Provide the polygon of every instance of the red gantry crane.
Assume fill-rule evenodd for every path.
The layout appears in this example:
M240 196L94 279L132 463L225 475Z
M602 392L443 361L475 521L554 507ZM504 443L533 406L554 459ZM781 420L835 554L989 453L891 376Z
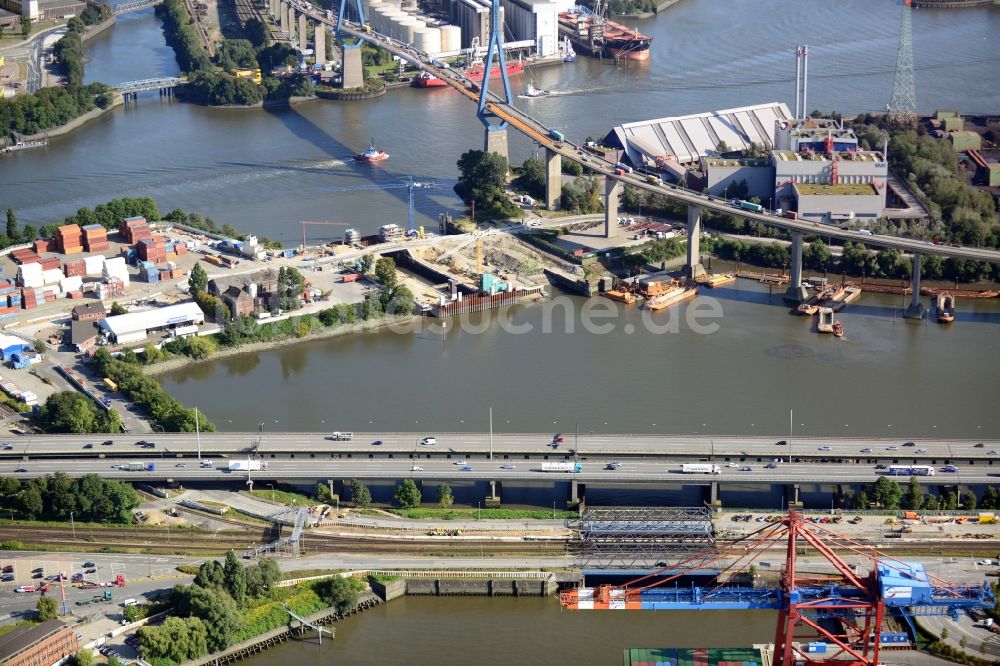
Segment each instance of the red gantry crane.
M960 610L993 607L995 599L991 585L958 585L928 574L922 564L903 562L830 529L826 524L809 522L798 512L792 512L711 553L694 556L620 586L580 587L561 593L561 604L568 609L717 610L753 610L770 609L778 611L772 660L773 666L878 666L883 621L889 612L898 613L912 628L911 615L956 615ZM782 544L786 555L778 587L749 587L730 583L736 574L744 574L765 551ZM797 567L801 551L809 548L833 567L830 573L800 573ZM676 582L686 574L704 573L706 569L719 569L709 585L682 587ZM836 551L847 552L870 561L871 569L866 574L847 564ZM822 643L824 652L810 650Z

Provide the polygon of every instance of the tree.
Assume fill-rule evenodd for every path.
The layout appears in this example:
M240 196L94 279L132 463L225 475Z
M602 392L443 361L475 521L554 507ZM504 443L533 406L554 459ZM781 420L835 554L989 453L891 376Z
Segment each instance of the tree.
M902 489L899 483L894 482L883 476L878 479L872 488L872 498L876 504L886 509L898 509L900 506L900 501L902 497Z
M0 477L0 497L4 497L8 498L16 496L21 488L21 483L16 478L10 477Z
M947 627L943 627L940 634L940 639L943 641L947 640L949 633Z
M1000 508L998 505L998 494L995 486L987 486L983 494L980 504L983 509L995 509ZM4 494L1 487L0 489L0 494Z
M355 479L351 481L351 497L353 502L356 507L363 508L370 506L372 501L371 493L368 487L359 480Z
M400 508L414 508L419 506L422 498L420 490L412 479L405 479L397 488L394 495L395 501Z
M202 336L193 336L188 339L187 353L192 358L198 360L207 358L215 352L217 348L216 343L210 338Z
M130 623L135 622L143 618L144 613L141 607L137 603L124 608L123 613L123 618Z
M113 317L114 316L120 315L128 313L127 309L116 301L114 301L111 306L110 313Z
M944 510L954 510L958 508L957 496L955 492L950 490L944 495L943 506Z
M260 560L258 564L261 574L262 581L264 588L268 590L272 589L274 585L282 579L282 575L279 567L277 563L274 559L265 557Z
M20 19L21 25L21 32L22 38L27 39L31 32L31 25L32 23L30 15L26 13L21 15Z
M906 507L911 510L918 511L923 507L924 501L924 497L922 487L915 475L910 478L908 491L906 497Z
M187 601L187 609L190 615L199 618L209 630L206 639L208 651L215 652L229 646L232 642L242 627L243 619L241 614L232 598L227 593L208 590L195 585L188 586ZM185 614L178 611L179 616Z
M544 198L546 191L546 174L544 166L540 160L533 158L528 158L521 166L520 174L515 182L517 186L535 198Z
M29 224L25 224L22 232L21 237L24 242L33 242L38 236L38 231L34 226Z
M193 294L197 292L205 292L208 284L208 275L200 263L196 263L189 274L189 291Z
M194 584L206 589L213 588L222 588L225 584L225 574L223 566L217 561L213 560L203 562L199 567L199 570L194 579Z
M856 500L856 508L860 510L867 510L870 506L871 501L867 489L863 488L858 492Z
M390 291L386 290L382 291L379 295L379 299L382 311L386 314L393 315L400 315L412 313L413 309L414 298L412 293L405 285L398 285Z
M39 421L46 432L55 433L92 433L97 431L96 425L98 421L93 403L85 396L75 391L60 391L50 395L42 407L39 416Z
M21 237L18 228L17 220L13 209L9 207L6 211L6 234L12 243L17 243Z
M33 483L29 483L22 488L19 494L18 503L21 511L28 520L33 519L41 515L44 509L44 505L41 490L37 484Z
M960 639L959 642L960 647L964 650L968 647L968 641L967 637L963 635Z
M385 286L388 290L392 290L397 285L397 279L396 264L392 258L383 256L376 261L374 271L374 279Z
M39 354L43 354L48 351L48 347L43 339L39 338L33 341L32 346L34 351Z
M143 356L143 363L147 365L152 365L162 360L165 356L164 352L159 349L152 343L147 343L143 349L142 358Z
M317 501L325 503L332 501L332 497L328 486L322 482L317 482L314 492L314 496Z
M55 618L57 614L57 608L58 606L55 598L48 596L43 596L39 598L36 606L37 614L38 612L37 618L39 622L43 622L47 620Z
M732 149L730 147L724 140L720 140L715 148L718 153L726 153L731 152Z
M452 505L454 501L452 490L448 484L440 484L438 487L438 503L441 508L446 508Z
M357 606L359 591L355 579L336 576L323 582L318 588L317 593L328 604L336 607L339 613L344 613Z
M475 205L477 216L481 219L491 219L515 216L519 210L507 197L504 190L508 168L507 159L497 153L478 150L472 150L462 154L457 163L460 173L459 183L454 187L460 197L467 203Z
M74 662L75 666L94 666L94 659L93 654L90 650L81 648L74 654Z
M231 550L226 554L225 563L223 567L225 576L224 581L226 590L239 607L244 605L246 599L247 583L246 572L233 551Z
M360 272L366 275L371 273L375 265L375 261L374 257L370 254L366 254L361 257L360 262Z

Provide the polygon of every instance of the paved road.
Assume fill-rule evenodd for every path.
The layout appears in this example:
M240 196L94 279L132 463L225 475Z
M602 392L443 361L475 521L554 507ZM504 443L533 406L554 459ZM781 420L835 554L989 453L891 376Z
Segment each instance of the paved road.
M270 459L266 470L251 472L254 481L279 479L284 480L347 479L392 479L409 478L424 480L567 481L614 483L647 483L706 484L710 481L749 483L853 483L872 482L885 472L867 464L829 463L780 463L773 469L766 469L763 464L748 462L751 471L743 471L741 463L732 469L723 462L720 475L681 473L680 462L637 460L623 461L619 469L605 469L608 458L584 460L579 473L542 471L541 461L524 461L508 462L455 455L449 460L369 459ZM81 460L69 465L63 461L52 460L8 461L0 462L0 474L28 478L61 472L74 476L92 474L132 481L187 481L246 482L248 473L220 468L203 469L193 460L188 463L149 455L143 462L154 462L154 471L127 470L128 459ZM958 465L956 472L917 477L922 483L941 484L975 484L996 483L1000 474L1000 467L994 472L987 466ZM904 476L894 476L900 483L909 480Z

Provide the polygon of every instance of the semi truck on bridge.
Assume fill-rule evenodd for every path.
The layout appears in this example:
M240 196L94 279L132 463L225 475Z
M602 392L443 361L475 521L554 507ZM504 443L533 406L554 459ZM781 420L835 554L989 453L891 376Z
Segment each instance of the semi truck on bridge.
M542 464L541 469L542 472L556 472L577 473L582 472L582 463L564 462L547 462Z
M257 471L266 470L267 464L257 460L241 460L239 461L230 461L228 465L228 471Z
M713 474L717 475L721 473L721 468L719 465L705 464L682 464L681 468L681 472L687 474L695 474L699 473L704 474Z

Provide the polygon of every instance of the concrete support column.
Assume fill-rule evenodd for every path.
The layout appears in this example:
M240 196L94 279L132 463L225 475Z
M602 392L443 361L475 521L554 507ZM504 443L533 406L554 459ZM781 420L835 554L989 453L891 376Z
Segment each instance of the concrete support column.
M789 303L796 304L800 304L808 299L808 295L804 287L802 287L802 236L801 232L792 232L792 243L790 248L791 262L791 270L789 286L784 296L784 300Z
M278 6L277 0L269 0L268 9L269 7L269 14L272 19L276 17L277 13L277 4Z
M298 19L298 30L299 46L300 52L304 53L307 48L307 30L308 24L306 14L299 14Z
M501 482L493 480L489 481L489 493L485 499L484 504L487 508L498 508L501 504L501 493L502 491Z
M605 238L614 238L618 236L620 229L618 222L618 212L619 198L622 188L621 182L609 177L605 177L605 225L604 234Z
M573 479L570 483L570 497L566 504L568 510L569 509L582 508L585 502L585 496L586 488L585 484Z
M281 32L285 34L289 33L289 6L286 2L281 2L279 10L279 27Z
M694 278L704 274L705 272L700 260L700 244L702 209L700 206L689 204L687 211L687 263L685 267L686 276L690 278Z
M709 486L709 501L708 503L709 507L714 509L721 508L722 505L720 491L720 485L718 481L712 481Z
M354 45L350 45L344 44L342 51L343 56L342 69L342 88L357 88L364 85L362 59L360 44Z
M795 508L800 510L803 506L799 496L800 489L799 484L795 483L793 484L786 484L785 489L787 508L791 509Z
M558 208L561 195L562 178L561 169L561 155L551 150L546 150L546 207L550 210L554 210Z
M911 301L903 315L905 318L922 319L925 313L926 309L924 305L920 300L921 270L921 265L922 255L916 252L913 256L912 277L911 282L912 292Z
M324 64L327 62L326 49L326 26L321 22L316 22L314 27L315 55L315 62L319 64Z
M484 147L484 151L496 153L500 155L509 161L509 152L508 139L506 127L496 126L487 126L485 130Z
M289 37L294 45L297 33L298 18L301 16L294 8L290 7L289 10Z

